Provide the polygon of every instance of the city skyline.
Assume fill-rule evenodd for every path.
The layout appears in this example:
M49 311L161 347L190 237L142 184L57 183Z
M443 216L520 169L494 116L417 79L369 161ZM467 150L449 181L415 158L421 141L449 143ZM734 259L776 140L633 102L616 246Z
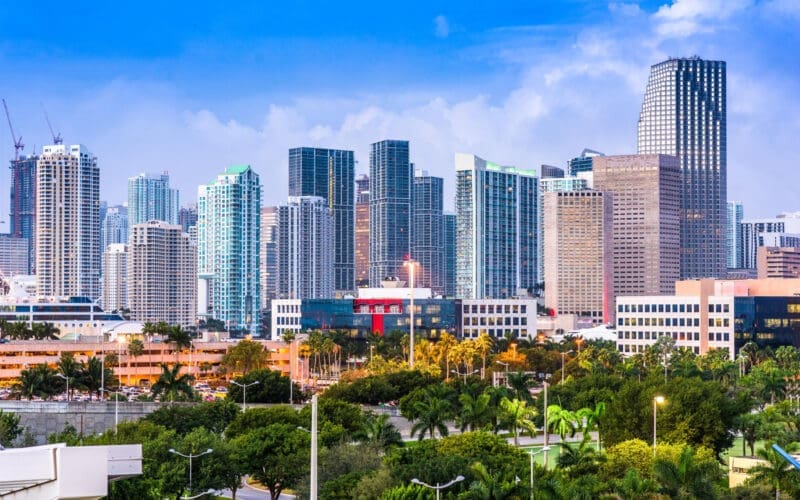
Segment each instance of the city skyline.
M301 26L282 27L304 10L294 6L276 14L251 5L252 21L233 22L240 15L201 11L192 24L176 27L176 13L168 10L157 20L137 19L138 13L123 12L127 29L119 29L112 7L64 14L86 18L86 29L66 37L56 31L21 30L41 12L24 9L1 22L0 72L25 71L31 84L21 88L16 78L1 79L0 92L8 101L17 133L25 139L27 154L51 141L40 105L44 102L55 127L69 143L86 144L101 161L101 198L118 205L125 199L123 180L141 171L169 171L188 203L192 202L197 185L213 177L224 165L250 163L257 173L277 178L264 191L264 205L280 204L286 198L286 149L302 145L355 150L356 174L366 173L369 144L392 136L409 140L413 145L412 162L445 180L444 209L452 211L455 190L450 158L458 151L468 151L527 169L544 163L563 167L586 147L614 155L636 152L636 123L650 66L670 57L697 55L728 62L729 96L728 198L742 200L751 217L768 216L791 209L792 186L779 182L797 129L800 86L791 69L797 66L797 55L790 54L800 13L787 2L698 2L690 9L684 1L615 4L575 3L534 7L512 2L503 10L451 5L441 11L419 5L375 28L369 27L370 14L357 7L334 12L323 5ZM7 127L0 127L0 156L14 158ZM8 206L9 171L0 172L0 206ZM281 67L282 78L257 78L254 67ZM325 79L306 79L321 60L329 70ZM60 69L58 83L38 75ZM344 23L322 21L331 15ZM101 46L95 42L103 35L109 39ZM202 69L190 69L202 58ZM790 116L778 124L774 116ZM303 79L302 91L294 82Z

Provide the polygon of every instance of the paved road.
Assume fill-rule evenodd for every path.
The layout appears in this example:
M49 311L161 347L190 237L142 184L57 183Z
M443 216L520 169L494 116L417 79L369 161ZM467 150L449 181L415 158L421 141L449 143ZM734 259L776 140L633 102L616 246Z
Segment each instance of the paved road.
M270 499L269 491L256 489L246 484L244 487L238 490L236 496L237 500L259 500ZM224 490L217 494L219 496L227 498L232 498L231 490ZM279 500L286 500L295 499L295 496L281 493Z

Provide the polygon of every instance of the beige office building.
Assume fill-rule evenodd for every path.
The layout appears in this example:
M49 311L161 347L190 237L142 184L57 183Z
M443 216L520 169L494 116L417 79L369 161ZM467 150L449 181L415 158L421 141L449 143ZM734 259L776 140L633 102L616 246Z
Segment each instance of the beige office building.
M182 232L182 226L159 221L150 221L145 223L134 225L129 243L128 286L128 297L131 319L144 322L156 322L161 321L186 327L195 325L197 313L197 246L191 240L188 234Z
M673 293L676 281L680 280L680 234L681 174L678 158L674 156L654 154L641 155L599 156L593 158L594 189L612 194L613 218L612 278L614 294L627 296L646 295L665 295Z
M39 296L81 296L96 299L100 297L100 277L101 263L99 205L99 170L96 159L84 145L60 145L45 146L37 162L36 248L37 292Z
M794 247L757 247L757 272L758 279L773 278L800 278L800 248Z
M544 262L545 306L555 310L557 314L571 314L591 319L593 324L612 322L614 295L611 276L612 264L611 258L612 240L612 204L611 195L595 190L544 193Z
M103 254L103 283L102 306L104 310L108 312L119 311L122 309L127 309L128 253L126 244L109 244Z

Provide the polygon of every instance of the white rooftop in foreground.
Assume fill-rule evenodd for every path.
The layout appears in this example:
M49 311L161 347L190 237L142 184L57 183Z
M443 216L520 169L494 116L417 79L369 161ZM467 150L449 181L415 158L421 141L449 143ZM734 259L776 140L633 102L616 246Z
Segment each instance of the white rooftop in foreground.
M109 481L140 475L142 471L142 445L127 445L68 447L63 443L32 447L0 450L0 496L4 499L65 499L69 498L98 499L107 495Z

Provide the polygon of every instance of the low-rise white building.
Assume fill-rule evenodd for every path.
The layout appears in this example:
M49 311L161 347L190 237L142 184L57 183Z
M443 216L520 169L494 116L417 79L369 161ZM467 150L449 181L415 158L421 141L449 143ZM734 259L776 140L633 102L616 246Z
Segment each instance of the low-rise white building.
M458 336L464 338L476 338L484 332L494 338L503 338L507 333L516 338L534 338L537 334L537 303L535 299L462 299L456 301L456 323L459 329Z

